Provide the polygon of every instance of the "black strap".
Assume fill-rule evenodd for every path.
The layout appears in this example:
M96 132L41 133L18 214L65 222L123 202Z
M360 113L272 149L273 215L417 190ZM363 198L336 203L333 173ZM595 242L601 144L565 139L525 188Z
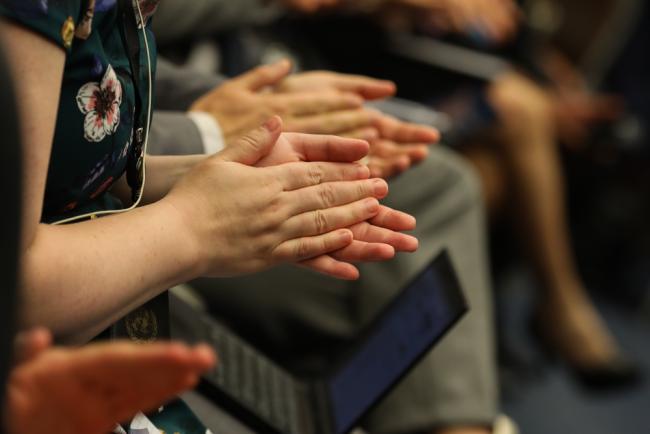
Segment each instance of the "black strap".
M138 26L136 18L136 13L131 0L119 0L119 9L122 20L125 41L134 83L136 90L136 118L138 118L142 110L142 100L140 92L141 70L140 57L141 59L141 46Z
M140 30L136 16L136 12L133 5L133 0L119 0L119 12L122 20L123 28L123 35L127 53L129 60L136 98L136 103L134 113L134 139L133 148L129 154L129 158L127 164L127 181L132 191L132 199L134 203L138 201L143 181L142 173L144 161L144 143L148 126L143 124L143 113L144 105L141 91L142 87L141 62L141 51ZM152 94L147 97L152 98Z
M134 114L134 144L129 156L129 160L127 164L127 180L133 192L133 200L136 201L142 185L141 173L143 161L144 131L148 126L142 124L144 106L141 91L141 49L140 30L132 0L119 0L119 13L121 17L123 28L123 34L128 56L135 89L136 103ZM129 314L111 327L110 333L112 338L124 338L141 342L149 342L161 339L169 339L170 335L169 312L169 294L165 292Z

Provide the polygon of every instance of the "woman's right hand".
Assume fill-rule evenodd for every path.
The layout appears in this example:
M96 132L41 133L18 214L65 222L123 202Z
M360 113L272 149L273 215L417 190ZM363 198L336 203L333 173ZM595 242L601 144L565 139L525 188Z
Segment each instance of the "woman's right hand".
M262 168L251 167L271 152L281 133L281 120L276 117L244 138L238 146L232 146L201 163L181 180L164 200L182 218L198 254L199 273L204 276L225 277L261 271L282 263L298 263L343 249L353 243L353 232L348 228L377 216L380 211L379 200L387 195L388 187L384 180L370 179L368 167L355 163L329 163L317 162L292 163ZM357 278L356 268L346 263L328 264L326 269L319 270L317 260L312 268L343 279ZM340 146L348 147L350 161L360 160L368 153L368 143L358 140L336 138ZM320 136L325 142L333 137Z

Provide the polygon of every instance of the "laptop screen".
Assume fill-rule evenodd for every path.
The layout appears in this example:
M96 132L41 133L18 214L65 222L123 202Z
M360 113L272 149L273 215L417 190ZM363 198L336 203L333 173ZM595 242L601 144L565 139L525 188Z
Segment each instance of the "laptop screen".
M436 259L433 264L425 269L387 308L369 329L369 335L365 336L360 346L328 383L332 412L336 433L343 434L354 428L359 419L391 389L428 351L463 314L467 309L465 301L446 253Z

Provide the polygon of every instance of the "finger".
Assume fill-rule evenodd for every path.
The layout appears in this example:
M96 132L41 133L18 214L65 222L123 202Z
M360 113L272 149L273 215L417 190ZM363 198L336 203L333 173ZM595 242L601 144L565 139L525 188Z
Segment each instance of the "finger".
M290 163L269 168L281 182L285 191L293 191L308 187L319 185L326 182L349 181L368 179L369 175L369 169L364 165L357 163L339 163L317 162L302 162L300 163Z
M372 145L370 154L374 157L391 158L405 157L409 160L409 164L413 162L417 162L421 161L427 157L429 153L429 147L424 144L398 144L394 142L386 140L376 140Z
M307 236L291 239L280 244L273 252L274 258L281 263L296 263L321 256L343 248L350 244L354 240L351 231L346 229L338 229L315 236Z
M367 222L362 222L348 228L353 232L355 241L362 241L368 243L378 243L392 246L397 252L413 252L417 250L419 245L418 239L410 235L373 225Z
M404 172L411 167L411 159L406 155L395 155L397 156L386 157L372 156L369 161L369 168L373 177L379 177L386 179Z
M358 269L349 263L339 261L328 255L323 255L312 259L304 261L298 264L299 266L310 269L325 275L344 280L357 280L360 275Z
M369 152L369 145L366 141L335 136L318 135L295 133L285 133L285 137L304 158L305 161L316 162L333 162L350 163L358 161L365 157Z
M293 116L302 116L326 113L336 111L356 109L360 108L363 104L363 99L352 93L344 93L332 91L323 91L319 92L310 92L295 94L289 94L271 95L276 101L276 103L286 107L289 114Z
M52 342L52 334L46 329L42 328L38 328L30 331L20 333L16 338L14 343L15 353L15 363L19 364L27 362L33 359L39 355L45 350L51 346Z
M376 216L379 210L379 202L373 198L369 198L345 205L323 210L319 209L314 211L307 212L290 218L282 224L280 230L285 239L294 239L319 235L328 233L341 228L346 228L355 224L372 218Z
M393 167L385 158L370 157L368 162L368 166L371 178L378 178L387 179L394 175Z
M201 373L206 371L214 365L215 357L209 348L202 347L191 349L179 344L154 344L145 346L128 343L119 343L81 350L75 353L74 361L69 363L69 367L74 369L75 377L93 386L97 392L102 394L112 410L120 415L119 419L130 416L130 412L152 409L181 392L195 386ZM146 394L141 393L146 390Z
M284 59L273 64L258 67L232 80L233 83L236 83L252 91L258 91L266 87L277 85L291 73L292 66L290 61Z
M253 165L255 164L270 153L282 132L282 120L277 115L270 119L262 126L254 130L238 140L235 144L218 153L212 157L221 161L235 162L247 165Z
M410 231L416 229L416 219L412 216L403 212L381 205L379 211L375 217L369 220L370 224L395 231Z
M389 116L383 115L376 120L376 126L379 130L382 137L383 138L403 143L437 143L440 139L440 133L434 128L422 125L404 122Z
M289 203L292 215L297 215L319 209L327 209L355 202L366 198L373 197L377 199L382 199L388 195L388 185L384 180L378 179L369 180L331 183L325 183L315 186L294 191L284 196Z
M372 127L366 127L342 133L341 136L344 137L358 139L366 141L370 141L375 140L379 138L379 132L376 128Z
M353 130L372 126L373 115L366 110L347 110L341 111L314 115L298 118L292 120L292 128L294 132L317 134L338 134Z
M396 252L394 248L388 244L378 243L367 243L369 242L355 240L348 246L331 254L332 258L344 262L350 263L375 262L385 261L394 258Z
M380 80L368 77L356 75L336 74L331 78L331 83L337 90L348 92L352 92L357 94L368 100L372 100L389 97L395 94L396 90L396 85L392 81Z
M100 368L117 371L123 370L127 371L151 365L159 366L161 370L173 367L184 367L191 370L201 371L209 368L215 363L215 355L207 346L198 346L194 348L190 348L183 344L175 343L165 343L145 345L137 345L130 342L116 342L111 344L91 345L77 351L75 357L79 364L93 365Z

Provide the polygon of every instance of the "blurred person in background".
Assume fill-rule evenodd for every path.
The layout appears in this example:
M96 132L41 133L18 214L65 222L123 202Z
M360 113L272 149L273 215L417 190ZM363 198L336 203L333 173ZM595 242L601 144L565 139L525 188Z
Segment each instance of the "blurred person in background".
M524 9L510 0L496 1L473 0L453 1L407 1L393 2L370 1L340 4L349 11L341 22L326 16L311 19L296 27L303 48L314 42L313 49L305 48L310 59L323 55L325 63L343 71L368 74L381 73L382 77L392 78L420 101L427 101L427 95L437 94L436 101L445 100L439 96L457 85L453 79L448 84L439 84L435 76L427 77L427 68L399 61L399 57L384 55L382 44L389 40L377 32L364 35L370 27L349 17L350 10L373 14L374 19L390 31L407 31L439 37L461 33L465 44L505 59L513 66L494 75L480 97L493 113L492 128L477 127L459 143L460 149L479 171L489 211L494 218L505 216L514 222L540 284L539 296L533 321L536 333L546 348L563 359L584 385L600 388L629 384L639 378L635 364L624 355L593 303L575 264L567 222L564 179L560 161L558 143L564 143L572 149L579 149L594 125L616 119L622 113L618 98L591 92L577 69L536 31L525 26L524 10L531 10L536 2L525 2Z

